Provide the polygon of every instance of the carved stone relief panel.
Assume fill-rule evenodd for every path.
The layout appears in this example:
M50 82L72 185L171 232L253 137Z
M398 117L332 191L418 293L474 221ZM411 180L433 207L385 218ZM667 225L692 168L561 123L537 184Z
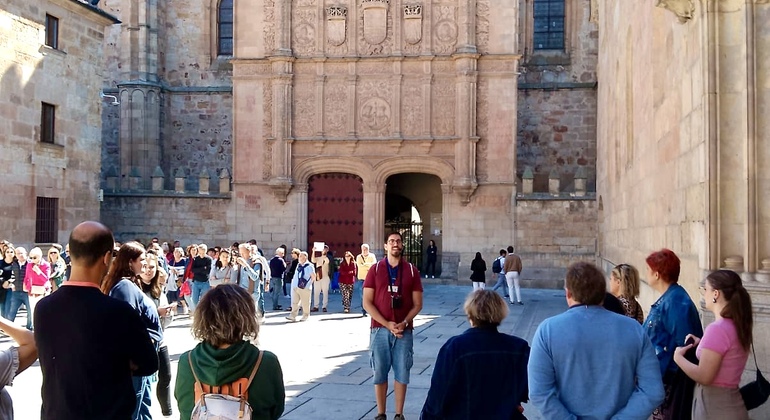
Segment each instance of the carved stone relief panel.
M403 135L407 137L416 137L422 134L424 117L423 102L423 87L421 79L404 79L404 84L402 88L401 103L401 126Z
M488 151L489 142L488 137L489 119L488 121L489 111L489 84L487 80L480 77L477 86L477 109L476 113L477 117L477 134L480 138L476 148L477 160L476 168L477 180L480 182L487 181L489 176Z
M272 53L275 49L275 0L264 0L263 13L263 31L265 52L268 54Z
M326 32L327 40L326 49L328 54L336 56L341 56L346 54L348 50L346 41L347 39L347 18L348 10L346 6L330 6L326 8Z
M484 54L489 53L489 36L490 24L489 20L490 12L490 0L477 0L476 23L476 37L477 49L479 53Z
M273 106L272 81L269 80L264 83L262 103L263 109L263 132L267 138L273 137L272 130ZM263 141L263 148L264 152L263 161L264 163L262 176L264 181L270 178L272 170L272 149L271 142L265 138Z
M453 5L441 4L433 4L433 49L436 54L453 54L457 40L458 33L457 16L457 7Z
M432 65L433 67L433 73L437 75L446 74L450 74L454 75L454 62L445 58L441 60L435 60Z
M348 114L348 90L344 79L329 78L324 89L324 126L326 135L332 137L341 137L346 135L346 125Z
M388 0L361 0L360 14L358 27L359 29L359 54L364 55L376 56L391 55L393 48L393 21L392 13L389 13L390 4Z
M455 110L456 92L455 77L436 77L434 83L432 90L432 131L434 136L453 136L455 128Z
M318 22L317 9L315 5L315 0L295 0L295 7L292 8L292 49L297 56L308 56L313 54L316 50L316 37L318 36L317 29Z
M327 75L344 75L348 74L348 63L331 63L327 62L324 66L324 73Z
M303 79L301 80L296 80L294 88L293 109L293 132L296 137L310 137L318 130L315 126L316 120L316 103L314 79Z
M691 19L695 10L695 5L693 0L657 0L656 6L667 9L674 13L679 19L680 23L684 23Z
M384 137L389 135L390 131L392 112L391 107L392 89L392 85L389 81L379 78L360 81L358 95L357 124L359 137Z
M419 54L421 51L421 47L420 43L422 39L423 25L423 6L419 4L407 4L403 6L403 24L404 42L403 49L406 54Z

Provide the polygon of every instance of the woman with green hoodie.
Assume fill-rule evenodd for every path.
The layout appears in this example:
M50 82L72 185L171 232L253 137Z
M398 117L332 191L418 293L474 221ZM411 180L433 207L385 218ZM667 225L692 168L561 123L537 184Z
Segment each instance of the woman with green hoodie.
M182 420L190 419L191 413L195 405L195 379L191 370L191 364L195 370L195 374L202 384L212 386L222 386L250 376L259 356L260 351L252 342L257 340L259 328L254 301L247 291L237 285L231 284L223 284L207 292L201 299L197 307L192 327L193 335L202 341L193 350L183 353L179 359L175 394ZM252 420L277 420L284 413L285 393L281 366L276 356L268 351L263 351L262 360L254 378L248 389L248 402L252 409Z

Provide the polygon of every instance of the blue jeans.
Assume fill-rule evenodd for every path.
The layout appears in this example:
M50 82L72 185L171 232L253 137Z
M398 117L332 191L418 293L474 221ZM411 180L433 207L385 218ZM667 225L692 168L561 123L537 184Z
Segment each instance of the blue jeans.
M265 311L264 300L264 284L260 281L255 283L255 288L253 292L252 296L255 302L257 308L257 312L260 316L264 316Z
M194 310L201 298L211 287L209 281L202 282L196 281L192 281L192 294L193 310Z
M370 334L370 364L374 372L373 381L375 385L385 383L387 383L389 372L392 366L394 373L394 379L401 384L408 384L410 379L410 370L413 365L413 330L404 330L402 338L397 338L386 328L372 328Z
M502 272L498 274L498 279L496 283L492 289L494 291L501 287L503 288L503 294L508 297L509 293L509 292L505 276L506 275Z
M26 329L32 329L32 312L30 308L28 292L20 291L14 291L9 293L9 294L6 298L9 303L5 318L12 322L14 322L18 311L23 303L27 311L27 316Z
M132 418L134 420L153 420L150 412L151 400L151 376L133 376L132 380L136 396L136 406Z
M354 291L353 295L358 294L360 295L361 307L362 312L365 316L367 313L363 307L363 287L364 281L360 280L356 280L354 283ZM351 300L352 302L352 297Z
M279 299L282 294L282 278L271 277L270 282L270 295L272 299L272 306L273 310L277 310L279 306Z

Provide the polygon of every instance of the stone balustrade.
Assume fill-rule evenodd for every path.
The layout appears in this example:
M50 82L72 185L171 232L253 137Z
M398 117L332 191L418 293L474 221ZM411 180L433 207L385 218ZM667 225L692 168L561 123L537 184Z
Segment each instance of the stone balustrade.
M535 198L539 197L544 198L562 198L585 197L587 196L594 197L596 194L588 189L589 177L585 168L581 167L573 174L563 174L554 169L547 173L536 173L531 167L526 166L521 176L521 189L519 193L519 197Z
M173 176L167 180L166 176L162 168L157 166L147 180L137 167L133 167L121 177L113 167L105 171L103 186L106 193L122 193L156 195L183 195L188 196L192 195L207 196L228 196L231 192L231 173L226 167L212 173L206 167L195 173L190 173L180 166L173 171ZM218 182L211 183L211 178L218 178ZM172 185L173 189L166 188L167 185Z

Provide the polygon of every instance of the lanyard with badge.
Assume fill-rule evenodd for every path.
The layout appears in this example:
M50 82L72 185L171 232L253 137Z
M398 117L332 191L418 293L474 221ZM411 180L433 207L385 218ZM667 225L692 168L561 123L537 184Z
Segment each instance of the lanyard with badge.
M400 261L397 267L391 267L389 263L386 261L388 267L389 277L389 290L391 297L391 308L395 310L401 308L403 304L402 292L401 288L402 284L401 267ZM398 286L396 286L396 282L398 282Z

